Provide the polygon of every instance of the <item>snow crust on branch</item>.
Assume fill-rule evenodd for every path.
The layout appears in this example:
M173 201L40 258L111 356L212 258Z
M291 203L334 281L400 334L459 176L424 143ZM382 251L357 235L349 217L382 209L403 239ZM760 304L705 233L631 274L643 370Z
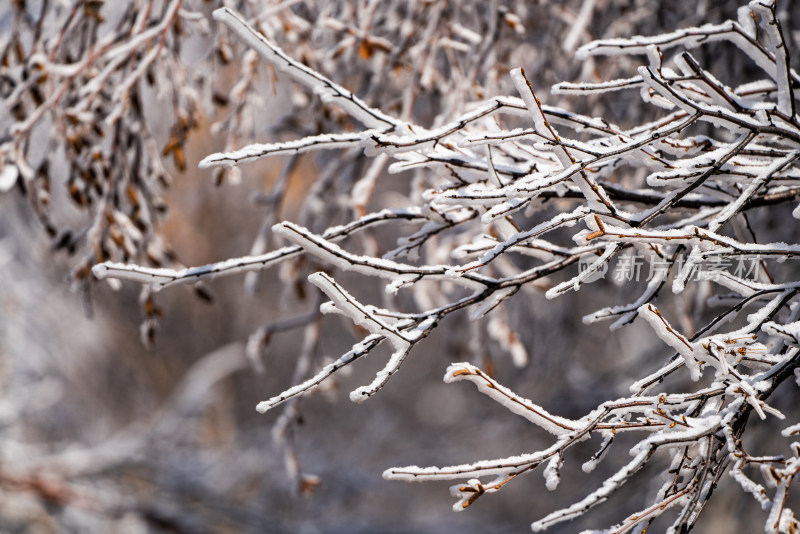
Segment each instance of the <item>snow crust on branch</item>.
M454 510L459 511L541 465L547 490L557 489L568 448L597 434L602 448L582 465L588 474L617 447L614 437L622 432L642 436L629 452L634 457L582 499L531 524L536 532L582 515L601 504L659 455L669 461L651 504L607 531L643 531L663 513L676 515L671 531L689 531L725 470L768 512L765 532L790 532L800 525L785 504L791 480L800 470L797 457L768 460L764 488L743 470L761 462L744 451L741 437L751 412L763 419L788 417L769 403L771 393L800 366L800 282L770 262L800 260L800 245L775 228L754 229L748 211L795 201L800 194L800 123L795 111L795 90L800 85L773 2L753 1L738 12L738 20L683 29L657 36L599 40L579 48L578 55L645 55L645 62L630 76L604 82L558 84L555 93L578 95L638 90L638 95L661 114L657 119L628 128L543 104L521 68L508 74L520 97L499 96L462 108L428 129L377 109L319 72L290 57L227 7L213 14L278 71L338 107L345 117L361 123L345 133L316 134L289 141L255 144L207 156L200 167L228 167L276 155L347 149L347 153L375 160L335 203L323 195L341 169L333 164L314 184L315 212L304 221L265 225L264 232L295 244L269 252L187 269L148 268L109 260L92 267L98 279L121 278L160 289L168 285L263 269L304 255L315 262L308 280L329 299L319 311L343 315L366 333L347 353L257 406L261 413L318 387L324 380L386 342L392 352L371 383L353 390L349 398L358 403L378 392L440 321L463 310L476 322L509 300L536 291L550 299L588 288L615 260L636 259L652 273L630 304L608 306L583 316L585 324L611 319L614 330L641 319L652 328L652 339L664 344L665 356L630 386L631 396L602 401L578 419L564 418L509 390L472 362L455 363L446 368L445 383L468 381L494 401L549 433L550 444L536 452L438 467L400 466L384 471L383 478L407 481L453 480ZM729 87L687 51L723 41L731 43L769 78ZM384 209L364 216L386 168L394 180L410 179L409 207ZM336 279L342 270L386 284L386 300L381 306L360 302ZM489 336L518 363L526 362L534 346L525 346L507 319L489 318ZM670 299L680 292L725 308L705 323L687 313L675 320ZM400 220L418 224L385 248L360 231ZM325 203L345 204L352 221L320 232L315 215L334 212ZM671 391L652 393L667 377L684 372L692 381ZM462 27L464 42L447 40L441 46L457 52L477 41ZM415 310L401 313L392 303L399 294L410 294ZM754 261L755 275L742 274L731 261ZM798 433L794 423L785 437Z
M373 128L400 127L402 123L394 118L366 105L363 101L344 88L313 70L292 59L278 47L270 42L261 34L256 31L236 13L229 8L225 7L214 10L213 17L223 23L234 32L254 50L278 70L285 73L301 84L314 91L325 101L334 102L368 127Z

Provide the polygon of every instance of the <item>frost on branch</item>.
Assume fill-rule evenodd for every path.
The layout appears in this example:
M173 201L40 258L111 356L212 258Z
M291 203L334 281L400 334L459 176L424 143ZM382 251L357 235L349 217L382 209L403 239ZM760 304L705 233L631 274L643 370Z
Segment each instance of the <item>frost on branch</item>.
M497 96L456 109L432 126L416 125L403 110L381 110L277 46L233 10L221 7L213 15L278 72L347 119L350 131L314 133L289 140L232 147L203 159L201 167L223 169L273 156L335 150L375 158L342 200L349 222L334 224L324 216L324 190L339 170L336 161L320 173L308 197L317 200L300 221L271 225L271 236L293 243L282 248L193 268L161 268L106 261L93 267L95 277L134 280L156 290L175 284L265 269L304 257L314 271L307 279L330 300L320 306L321 313L338 314L362 329L364 337L337 359L298 379L297 384L257 405L263 412L316 388L337 371L387 344L392 354L372 381L349 395L357 403L377 393L443 319L464 310L473 322L489 315L490 336L520 364L529 356L506 321L490 317L496 307L543 290L549 300L592 288L598 276L630 259L650 275L633 302L620 301L585 315L586 324L609 320L613 330L639 320L650 328L649 338L664 357L629 387L630 396L604 400L579 418L566 418L514 393L472 362L449 366L445 382L470 382L491 399L549 433L550 445L538 451L441 467L398 467L385 470L384 478L408 481L453 480L454 509L461 510L541 466L547 490L556 490L573 445L598 436L602 448L582 465L587 474L618 448L614 437L624 432L635 437L630 459L581 499L532 523L535 531L581 516L607 500L646 466L666 465L650 504L611 527L609 532L644 531L663 515L673 533L690 530L726 472L767 511L765 532L790 532L800 526L786 503L791 481L798 470L797 456L754 457L743 446L742 436L752 413L765 421L797 418L769 404L779 384L793 377L800 361L797 262L800 256L793 219L781 220L781 228L760 223L759 209L792 209L800 192L800 126L795 97L800 79L791 66L790 51L773 2L755 0L740 10L738 20L678 30L662 35L596 41L581 48L577 56L626 55L642 64L633 74L605 82L558 84L555 91L577 97L614 91L614 98L640 98L654 109L652 117L630 128L547 104L533 76L515 68L508 75L518 96ZM755 80L737 80L712 65L703 65L693 54L698 47L716 47L723 41L733 44ZM371 194L384 178L384 164L391 179L411 182L405 206L375 209ZM380 305L359 301L347 286L354 277L381 281L388 296ZM375 245L369 232L383 223L402 223L392 228L402 234L395 243ZM675 318L677 304L692 297L701 309L689 317ZM751 468L761 465L766 487L751 479ZM410 296L414 310L396 306L395 296ZM757 267L749 274L736 267L744 262Z

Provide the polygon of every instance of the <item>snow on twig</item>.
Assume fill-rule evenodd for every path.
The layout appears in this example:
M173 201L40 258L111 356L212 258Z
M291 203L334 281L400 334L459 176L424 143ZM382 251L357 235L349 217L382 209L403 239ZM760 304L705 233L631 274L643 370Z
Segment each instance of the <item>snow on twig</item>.
M602 81L558 84L553 92L573 96L614 92L614 98L640 98L659 113L656 119L625 127L541 103L521 68L508 74L519 97L495 96L471 105L457 105L428 129L410 120L415 86L403 94L401 119L371 104L374 93L361 98L279 48L228 7L213 14L280 73L338 107L339 125L355 128L303 136L291 141L232 146L201 161L201 167L233 167L263 157L347 148L347 156L327 164L308 193L300 219L262 227L293 244L262 254L187 269L135 266L106 258L91 269L96 277L132 280L155 289L283 264L294 283L302 283L303 268L289 262L302 254L313 261L309 281L330 299L319 310L341 315L366 331L362 340L333 362L297 377L298 384L257 405L261 413L319 386L332 375L386 342L392 353L372 381L349 394L358 403L379 391L439 323L464 310L473 322L490 314L489 339L511 354L515 364L535 361L534 348L508 311L532 290L552 299L589 288L611 287L595 279L626 261L650 268L650 276L628 304L603 303L603 308L583 318L586 324L612 318L612 330L642 319L652 330L650 339L663 344L664 357L631 377L630 397L600 401L580 418L564 418L513 392L472 362L449 365L444 382L469 381L488 397L550 434L547 447L513 456L434 467L398 467L385 470L384 478L407 481L453 480L454 510L461 510L541 466L547 490L557 488L570 447L595 435L603 439L599 450L583 464L586 473L618 449L617 434L639 436L627 462L582 499L532 523L535 531L587 514L662 456L669 465L651 503L610 528L607 532L645 531L658 516L672 514L674 532L691 530L725 471L767 511L766 532L790 532L798 522L785 502L799 464L795 458L749 456L740 439L751 413L763 419L790 417L771 404L770 395L785 380L795 377L800 347L798 322L800 285L790 270L773 264L800 260L796 234L763 224L750 211L796 201L800 191L800 125L797 121L795 95L800 79L791 66L789 45L778 21L774 2L753 0L734 21L683 29L657 36L601 40L581 47L577 55L645 55L637 71ZM695 58L687 49L731 42L746 61L754 63L767 78L730 86ZM347 271L359 279L377 280L388 293L380 306L359 302L341 283L337 271ZM433 50L472 58L480 42L466 26L453 26L454 33L432 41ZM364 60L398 53L397 44L354 31L348 38ZM399 182L411 192L399 195L408 206L364 214L369 204L380 203L384 182L387 190ZM596 4L588 0L564 47L576 45ZM129 251L142 239L120 215L113 224ZM433 51L427 50L416 82L423 85L437 78ZM413 230L385 225L387 241L371 230L396 220L416 223ZM685 297L695 305L723 305L722 311L681 311ZM763 486L744 469L768 463ZM435 34L441 10L433 9L426 33ZM270 195L270 206L280 206L284 185ZM407 295L411 309L400 312L395 299ZM756 274L741 272L746 261L757 263ZM321 230L344 215L351 222ZM666 381L667 377L688 375L691 381ZM306 314L289 326L311 319Z

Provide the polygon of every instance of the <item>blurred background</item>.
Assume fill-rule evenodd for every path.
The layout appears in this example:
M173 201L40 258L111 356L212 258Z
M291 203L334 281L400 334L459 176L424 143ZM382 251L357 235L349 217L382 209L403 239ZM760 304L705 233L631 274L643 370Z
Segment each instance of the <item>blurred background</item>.
M287 269L263 273L255 291L246 290L244 275L209 282L214 301L201 300L187 285L157 294L158 320L152 349L142 344L140 290L135 284L78 286L69 276L76 261L67 249L56 250L23 195L14 189L0 195L0 533L116 532L125 533L297 533L527 532L531 522L588 494L628 459L625 438L590 477L579 470L599 445L597 438L570 449L559 489L549 493L539 470L480 500L464 512L454 514L447 484L408 484L384 481L380 473L392 466L458 464L534 451L550 445L549 436L488 400L466 384L445 385L441 379L449 362L466 361L493 366L498 382L567 418L585 413L604 400L627 394L629 383L659 366L667 352L639 322L611 334L604 324L584 326L580 317L610 302L627 303L637 290L605 282L549 302L542 292L522 292L502 307L531 358L521 369L487 335L469 335L466 314L450 317L419 347L388 385L363 405L349 402L348 391L371 381L387 354L379 350L287 409L258 414L255 405L295 383L303 338L320 329L311 367L345 352L362 337L345 319L327 315L313 327L274 332L255 361L245 350L248 338L262 325L307 313L319 303L315 293L286 287ZM573 50L595 38L656 33L735 17L738 1L573 0L562 2L493 3L491 8L518 14L524 33L509 28L497 57L497 78L479 81L484 94L466 94L471 100L515 92L503 72L522 66L546 103L600 115L627 127L656 112L642 108L635 93L579 100L547 95L543 89L557 82L630 77L637 66L630 58L576 61ZM226 146L225 130L210 128L223 111L198 115L196 129L185 145L185 171L169 158L165 165L173 180L162 196L169 209L159 228L182 265L197 265L249 254L266 219L302 220L305 194L337 153L291 161L282 157L243 168L241 176L215 185L214 173L196 170L199 159ZM260 75L260 97L246 110L253 139L265 142L301 131L306 116L285 111L296 96L287 82ZM726 477L696 530L710 533L758 531L766 518L753 501ZM650 499L661 480L650 481L646 470L608 503L576 522L554 527L551 532L571 532L613 525ZM453 111L434 81L418 95L411 117L426 127ZM52 215L65 226L86 224L87 214L71 205L55 170ZM403 175L382 176L371 202L389 206L410 187ZM170 107L152 95L144 97L153 134L161 145L168 141L171 123L159 110ZM706 47L695 52L702 65L720 64L720 78L731 74L733 49ZM381 286L344 274L336 279L378 305ZM369 91L369 75L359 78L355 70L325 73L361 95ZM269 195L284 168L290 176L279 214L270 213ZM186 41L182 53L190 66L214 40L213 35ZM784 30L797 42L798 3L784 2ZM238 57L218 73L221 88L233 86L239 76ZM415 77L402 75L381 80L389 94L400 94ZM288 2L288 8L313 23L314 2ZM320 51L340 39L333 33L304 45ZM790 411L797 399L779 390L774 406ZM11 32L11 8L0 8L0 32ZM354 162L344 174L366 168L361 155L347 155ZM397 2L391 9L416 9L425 2ZM26 9L36 13L43 3L29 2ZM292 55L291 34L281 44ZM453 0L444 10L464 8ZM778 219L781 212L759 216Z

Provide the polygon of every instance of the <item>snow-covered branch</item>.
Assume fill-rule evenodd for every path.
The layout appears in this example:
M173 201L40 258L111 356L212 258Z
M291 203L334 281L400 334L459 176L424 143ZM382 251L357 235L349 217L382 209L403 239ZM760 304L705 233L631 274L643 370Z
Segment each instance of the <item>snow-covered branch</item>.
M208 82L209 98L228 111L216 117L215 130L226 134L223 148L199 162L200 169L214 168L216 183L235 182L242 164L290 156L269 190L255 199L267 212L250 253L195 267L182 266L160 230L161 190L169 180L160 157L171 155L178 170L185 166L187 134L203 122L199 109L204 96L194 89L171 91L175 116L166 145L160 151L143 120L140 85L154 69L179 86L191 73L180 67L179 34L186 25L206 36L201 16L178 0L164 2L160 21L143 12L93 44L74 62L59 42L74 26L65 18L60 37L41 42L24 66L28 74L3 96L18 118L0 142L0 189L23 188L58 248L86 246L72 278L140 283L147 325L160 315L152 295L174 285L200 282L279 267L280 283L302 295L313 291L318 300L299 315L266 324L251 337L249 356L260 366L259 351L273 332L305 327L306 334L291 387L256 405L262 413L284 404L278 434L286 437L300 397L382 346L390 349L385 365L349 395L357 403L377 395L443 321L470 323L471 334L510 354L513 365L537 364L526 321L511 314L539 297L566 299L578 291L593 308L579 311L587 325L610 319L612 331L639 322L651 347L647 361L613 373L626 396L598 391L585 414L564 416L567 405L523 397L502 384L479 358L485 347L470 347L475 361L450 364L444 382L469 382L490 399L544 431L548 443L537 450L491 460L457 460L443 467L394 467L383 472L386 479L409 481L454 480L455 511L462 510L542 466L546 489L555 490L578 444L597 436L603 445L582 464L586 476L619 448L618 434L631 438L630 456L582 497L532 523L535 532L583 516L650 469L657 471L651 501L604 532L644 532L660 517L669 517L672 532L690 531L726 472L767 512L765 532L794 532L800 525L788 503L791 484L800 469L797 418L774 399L778 386L797 378L800 365L800 289L797 221L800 217L800 119L796 110L800 78L791 65L792 32L783 30L775 0L753 0L732 20L653 35L606 39L584 45L577 51L593 81L559 83L552 92L575 105L550 105L533 69L505 68L526 55L497 44L503 32L524 32L518 16L500 1L454 13L437 4L361 2L350 20L333 19L328 8L315 13L336 36L327 52L313 49L314 25L299 15L313 9L300 1L239 15L228 6L213 10L213 18L225 26L205 63L217 68L234 60L231 36L243 47L240 70L227 90ZM33 129L47 119L69 139L63 148L73 161L67 191L92 217L79 234L61 231L50 221L48 158L34 165L28 152ZM750 455L742 440L752 413L764 421L790 420L781 441L794 455ZM318 361L312 353L329 314L339 315L360 338L338 357ZM635 125L571 111L608 94L626 105L641 100ZM257 81L273 77L271 101L284 99L289 112L269 128L256 128L251 112L267 104ZM728 43L743 66L704 65L695 49ZM588 26L595 2L586 1L563 46L572 50ZM624 56L639 66L632 72L618 72L598 56ZM444 101L435 120L421 120L413 110ZM483 36L458 21L466 13L483 22ZM300 191L294 210L282 211L292 186ZM418 63L398 91L389 89L409 66ZM622 362L632 362L636 348L621 342ZM295 459L289 462L296 481L303 480ZM436 96L418 99L421 90L432 87ZM555 356L568 366L573 355L566 353ZM758 467L764 482L756 482L751 467Z

